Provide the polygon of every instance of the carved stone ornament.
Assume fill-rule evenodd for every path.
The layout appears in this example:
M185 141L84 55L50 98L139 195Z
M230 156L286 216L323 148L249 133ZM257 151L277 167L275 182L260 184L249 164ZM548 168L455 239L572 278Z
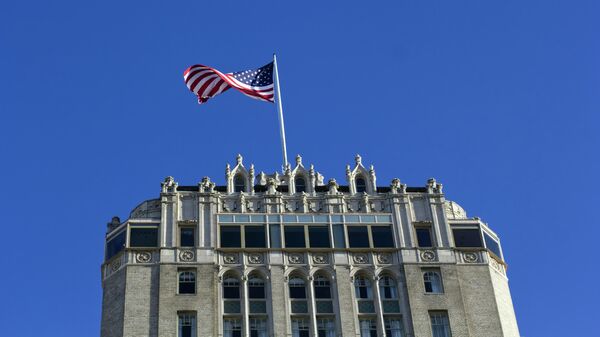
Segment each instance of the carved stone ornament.
M431 250L425 250L420 253L420 255L423 261L434 261L436 257L435 252Z
M377 259L378 263L383 264L391 264L392 262L392 255L388 253L381 253L377 255Z
M292 264L300 264L304 262L304 258L302 254L294 253L288 255L288 261Z
M194 260L194 252L191 250L184 250L180 252L179 255L180 260L186 262L190 262Z
M224 263L229 264L233 264L237 263L238 259L238 258L237 254L224 254L223 259Z
M474 263L478 262L478 256L476 253L472 252L467 252L463 253L463 258L465 262L470 263Z
M113 272L117 271L121 266L121 261L120 259L116 259L110 266L110 270Z
M149 252L143 251L145 252L141 252L137 253L136 257L136 261L140 263L147 263L151 262L152 258L152 254Z
M315 264L327 264L328 262L328 258L327 254L316 254L312 256L312 259Z
M368 263L368 259L369 261L367 254L362 253L358 253L353 255L353 259L354 263L359 264L364 264Z
M253 254L249 254L247 258L248 259L248 263L255 264L259 264L263 263L263 255L259 253L251 253Z

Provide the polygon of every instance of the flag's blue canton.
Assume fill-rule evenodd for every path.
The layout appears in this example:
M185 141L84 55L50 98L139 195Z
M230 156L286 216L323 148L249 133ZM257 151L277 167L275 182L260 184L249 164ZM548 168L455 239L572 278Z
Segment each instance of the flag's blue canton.
M273 84L273 62L255 70L247 70L245 71L232 73L232 76L237 80L247 85L252 86L259 86L257 87L267 86Z

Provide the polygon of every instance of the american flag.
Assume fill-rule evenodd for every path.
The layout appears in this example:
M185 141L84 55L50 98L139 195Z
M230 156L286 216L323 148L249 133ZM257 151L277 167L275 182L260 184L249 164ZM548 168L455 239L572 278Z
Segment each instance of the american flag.
M260 68L237 72L224 74L213 68L202 65L194 65L185 70L184 75L184 79L187 86L193 93L197 95L199 105L205 102L209 99L227 90L232 87L240 91L244 94L248 96L256 99L270 102L274 102L273 67L273 62L272 62Z

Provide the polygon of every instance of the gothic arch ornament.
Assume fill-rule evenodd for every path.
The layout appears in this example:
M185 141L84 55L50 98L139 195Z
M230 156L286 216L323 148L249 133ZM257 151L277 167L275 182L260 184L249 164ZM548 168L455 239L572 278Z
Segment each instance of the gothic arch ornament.
M350 194L354 195L358 193L356 183L357 178L360 177L364 180L365 184L365 193L370 194L375 193L377 189L376 184L376 176L373 164L368 171L362 164L362 158L358 153L355 157L355 165L353 169L350 168L350 165L347 165L346 170L346 177L350 191Z
M284 272L284 278L285 282L288 282L290 275L297 275L301 277L301 278L305 280L309 280L310 275L311 276L305 267L288 267Z
M318 274L324 275L325 276L332 282L334 282L336 278L336 274L334 269L330 266L320 266L316 267L312 267L309 271L308 275L313 278Z
M265 268L260 266L255 266L257 267L247 267L243 272L243 276L244 276L249 279L251 275L257 275L261 278L262 278L266 281L270 279L270 275L269 271Z
M217 277L219 282L222 282L223 278L226 274L232 274L237 278L241 280L244 275L244 274L239 268L231 267L224 267L218 272Z
M252 163L248 171L243 164L243 158L239 153L236 158L236 164L232 169L229 164L226 165L225 174L227 185L227 192L230 194L235 192L235 178L240 175L244 181L244 192L250 194L254 194L254 166Z

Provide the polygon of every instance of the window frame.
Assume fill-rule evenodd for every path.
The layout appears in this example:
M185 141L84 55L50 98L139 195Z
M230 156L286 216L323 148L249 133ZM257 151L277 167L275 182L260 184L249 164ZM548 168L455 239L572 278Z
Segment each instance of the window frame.
M422 277L424 293L428 295L438 295L443 294L446 292L445 291L442 272L440 268L422 268ZM427 281L426 279L426 275L430 273L434 273L432 274L438 275L437 276L439 283L438 288L439 286L439 291L434 291L435 289L434 285L432 283L431 287L432 291L427 291L427 288L426 283L432 281Z
M196 295L197 293L197 273L196 269L184 268L180 269L178 269L177 276L177 295ZM185 273L191 273L194 275L193 278L193 286L194 284L193 292L187 293L189 292L181 292L181 283L182 285L181 276ZM192 281L189 281L185 283L192 283Z
M191 326L191 332L190 336L192 337L196 337L197 335L197 328L198 330L197 321L197 312L195 311L178 311L177 314L177 337L186 337L183 334L182 330L183 326ZM191 325L182 325L186 323L182 322L182 321L184 317L190 318L191 316Z
M417 225L413 226L414 228L415 241L416 245L414 245L418 248L433 248L437 247L437 244L433 229L433 225L432 224L430 225ZM422 246L419 241L418 230L428 230L429 234L429 237L431 245L429 246Z
M177 234L178 236L178 240L179 246L177 247L184 248L193 248L197 247L197 230L196 226L190 225L179 225L179 229ZM187 246L182 245L182 230L184 230L185 229L192 229L193 231L193 240L194 242L192 246L186 245Z
M128 231L127 235L126 248L143 249L159 248L160 244L160 224L158 223L147 224L143 223L134 223L129 225L127 231ZM152 246L131 246L132 231L137 229L156 229L156 245Z

